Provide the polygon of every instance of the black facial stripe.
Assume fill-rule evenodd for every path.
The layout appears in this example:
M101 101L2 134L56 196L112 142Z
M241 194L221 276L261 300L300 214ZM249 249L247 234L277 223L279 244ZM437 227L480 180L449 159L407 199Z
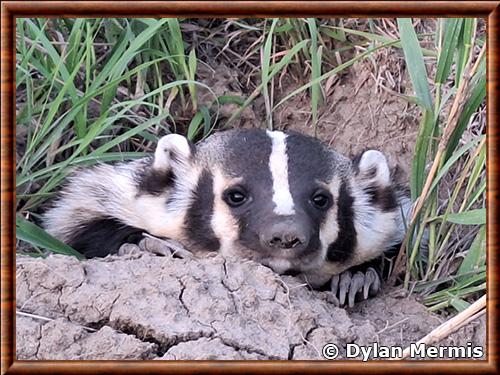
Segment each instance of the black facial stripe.
M314 252L320 248L321 244L319 236L319 226L315 226L313 229L313 232L310 239L309 246L308 245L307 250L302 256L306 256L313 252Z
M87 257L103 257L109 254L113 254L117 252L120 246L124 243L138 242L142 238L141 233L145 231L135 227L129 226L114 218L103 218L93 220L87 223L74 233L73 237L68 242L69 245Z
M138 187L139 191L153 195L160 195L170 188L175 184L175 176L172 170L166 171L160 171L153 169L150 165L147 170L142 171L138 176Z
M370 186L363 189L364 192L369 196L369 200L371 204L378 206L384 212L389 212L395 210L398 206L398 202L393 188L389 186L385 187L374 186Z
M186 230L190 238L199 246L210 251L217 251L220 247L220 241L216 236L210 224L213 213L214 203L213 182L213 178L209 171L204 170L201 174L196 188L194 192L194 198L190 207L187 212L185 223Z
M353 207L354 199L350 193L350 189L345 181L341 183L339 191L337 221L338 219L339 231L337 239L329 245L327 252L327 260L334 262L345 262L352 256L357 243L357 235L354 223L354 214Z

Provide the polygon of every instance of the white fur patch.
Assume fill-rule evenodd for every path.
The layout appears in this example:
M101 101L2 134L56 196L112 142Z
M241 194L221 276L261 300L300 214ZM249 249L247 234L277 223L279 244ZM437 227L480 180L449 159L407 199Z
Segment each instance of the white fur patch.
M385 157L380 151L374 150L368 150L362 154L361 159L359 163L359 169L362 174L368 171L372 168L376 168L376 175L372 178L377 181L383 185L388 185L390 182L390 172L387 161Z
M222 199L223 191L232 184L237 183L238 179L232 180L226 179L218 168L214 168L213 186L214 196L214 202L213 213L211 221L211 227L220 242L220 247L219 252L225 256L232 255L236 249L235 249L238 238L239 230L238 223L231 213L230 209Z
M286 151L286 136L283 132L277 131L267 131L268 136L272 139L272 151L269 160L269 167L272 175L273 183L273 201L275 204L274 212L279 215L291 215L295 214L294 203L290 190L288 178L288 157Z
M326 217L321 226L319 234L321 246L321 260L326 260L328 246L332 243L337 239L339 233L338 216L338 201L340 185L340 181L338 176L334 176L332 180L328 185L328 189L331 193L333 197L334 204L328 212Z
M188 142L186 138L180 135L176 134L170 134L161 138L158 142L157 147L155 151L153 168L161 170L165 170L169 168L171 163L171 157L170 153L173 152L181 159L187 159L191 156L191 151Z

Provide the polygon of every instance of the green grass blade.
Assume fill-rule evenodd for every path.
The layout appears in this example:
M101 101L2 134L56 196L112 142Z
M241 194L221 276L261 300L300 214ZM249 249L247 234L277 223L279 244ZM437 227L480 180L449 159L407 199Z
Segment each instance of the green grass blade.
M477 145L485 136L480 136L468 142L453 153L453 154L443 165L438 172L434 178L432 183L429 189L429 192L432 192L436 187L441 179L448 173L453 165L464 155L473 147Z
M196 76L197 67L197 63L196 50L193 48L190 52L188 58L188 68L189 74L187 78L189 80L194 81ZM193 106L193 111L197 111L197 105L196 86L190 83L189 88L191 94Z
M465 196L468 197L472 190L479 180L482 173L485 169L486 163L486 150L485 143L483 143L476 158L474 166L472 170L468 179L466 188L465 192Z
M37 182L38 180L47 178L54 173L58 173L67 166L88 165L92 165L98 162L109 162L131 160L140 158L145 156L146 154L142 152L110 152L100 155L86 155L74 158L69 164L63 162L55 163L48 167L38 170L30 175L29 178L24 178L23 181L17 183L20 185L29 181L32 182Z
M448 284L451 282L455 283L457 279L457 275L451 275L449 276L443 277L436 280L429 281L423 282L421 281L416 284L413 290L419 292L428 289L432 289L444 284ZM480 273L485 273L487 267L483 265L472 271L466 272L460 275L465 277L475 276Z
M50 58L55 65L60 64L60 72L63 82L67 82L70 78L70 74L67 69L64 63L66 57L60 55L50 40L48 39L43 30L38 27L33 20L28 19L27 24L32 31L36 34L47 53ZM69 80L68 91L72 99L72 101L76 101L78 98L78 94L76 88L73 83L73 80ZM76 127L84 127L83 112L78 112L75 117Z
M79 71L79 67L78 65L67 79L65 83L57 95L57 96L51 103L49 111L38 133L36 133L32 139L28 141L28 146L24 155L30 155L34 152L35 148L40 155L41 153L60 136L60 132L54 130L54 119L64 101L67 92L73 85L73 81ZM75 118L76 116L79 111L75 111ZM41 144L42 140L46 147ZM26 167L30 168L33 166L28 166ZM75 123L75 129L77 126ZM82 58L81 63L83 60L83 56Z
M77 18L73 24L68 40L68 46L75 46L81 44L83 25L87 20L83 18ZM73 70L78 63L79 58L78 57L78 52L79 52L78 48L72 48L68 54L66 61L67 61L67 66L69 70Z
M456 274L462 277L468 273L476 271L484 266L486 262L486 226L483 225L477 234L473 242L467 252L467 254L463 260Z
M431 139L436 123L433 112L425 109L424 111L415 145L414 155L410 177L410 183L411 197L414 201L421 194L425 181L425 175L428 151Z
M471 95L463 107L463 111L460 115L457 126L453 131L448 142L448 143L444 158L445 161L450 158L453 152L459 143L462 136L473 115L484 101L486 96L486 78L485 71L479 71L480 76L472 89Z
M417 96L421 101L425 109L433 112L433 105L429 85L427 79L427 72L424 61L422 51L410 18L398 18L397 20L400 33L402 46L412 83Z
M451 71L451 67L461 32L464 19L453 18L449 18L444 21L444 39L442 47L438 57L437 70L435 80L436 83L444 83L448 78Z
M204 132L204 137L208 136L210 133L212 129L211 124L211 116L208 108L204 106L203 106L199 109L202 114L204 127L203 126Z
M217 103L218 101L219 105L230 104L235 104L239 106L241 106L244 104L245 100L245 99L239 96L231 95L222 95L217 98Z
M481 182L473 194L469 197L465 210L469 210L473 205L479 198L484 196L484 192L486 191L486 178L483 178Z
M463 26L461 32L457 48L456 71L456 81L455 86L458 87L462 78L462 74L469 59L472 45L471 44L473 39L474 31L477 25L477 20L473 18L466 18L463 22Z
M170 116L169 113L163 113L143 123L132 128L120 135L113 138L111 141L107 142L92 152L91 155L98 156L103 155L107 151L122 142L134 136L140 132L148 128L164 119L168 116Z
M73 105L69 111L58 118L57 121L52 124L48 124L51 128L51 137L45 137L41 142L36 144L36 152L35 149L26 152L25 156L29 155L31 160L31 164L39 160L45 155L46 151L51 145L56 134L61 134L61 133L75 117L78 112L93 98L99 95L123 80L141 70L144 69L158 61L163 60L160 58L140 65L123 75L93 91L86 94L77 101L73 103ZM25 173L29 175L29 174L34 165L25 168ZM92 131L91 126L87 131Z
M269 113L270 107L271 107L268 84L271 80L270 74L270 70L272 50L274 31L279 20L280 19L273 19L263 47L262 58L261 81L263 84L262 89L262 93L264 97L266 105L267 116L266 127L270 130L272 130L272 120L271 113Z
M84 256L72 248L50 235L43 229L18 215L16 218L16 237L35 246L44 248L54 253L74 256L81 260L85 259Z
M450 303L458 312L461 312L468 308L470 305L471 304L467 302L460 298L453 297L455 298L451 298Z
M428 219L431 220L440 219L444 219L449 222L456 224L467 225L482 225L486 223L486 209L482 208L483 209L475 209L467 211L455 213L450 213L446 215L441 215L434 218Z
M199 110L192 119L188 127L187 136L188 139L192 141L199 132L201 128L201 124L203 120L203 114Z
M211 117L208 109L204 106L199 108L198 112L193 117L188 127L187 136L189 140L193 141L198 134L201 129L202 122L203 124L203 135L206 136L210 133L211 129Z
M311 67L311 81L317 80L321 75L321 49L318 48L318 37L317 39L318 32L316 23L316 19L312 18L307 18L306 21L308 25L310 36L311 43L310 45ZM314 129L314 133L316 136L317 126L318 110L319 102L321 99L321 81L319 81L311 86L311 98L312 124Z

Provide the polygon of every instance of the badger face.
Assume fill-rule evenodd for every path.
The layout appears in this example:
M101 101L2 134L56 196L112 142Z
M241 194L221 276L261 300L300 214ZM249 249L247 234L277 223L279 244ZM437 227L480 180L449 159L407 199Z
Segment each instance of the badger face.
M342 184L350 164L349 160L327 149L318 140L299 134L289 134L252 129L223 132L212 136L199 146L195 157L201 162L203 171L196 192L192 207L204 209L187 216L187 232L198 238L201 246L203 241L214 244L225 254L234 254L259 261L280 273L291 270L302 271L317 267L325 257L328 249L338 236L338 198L349 190ZM342 213L348 213L351 204ZM198 220L203 214L206 220Z

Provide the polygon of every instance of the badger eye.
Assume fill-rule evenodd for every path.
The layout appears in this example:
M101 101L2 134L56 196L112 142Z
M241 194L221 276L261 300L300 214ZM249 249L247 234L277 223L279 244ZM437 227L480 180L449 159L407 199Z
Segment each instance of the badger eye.
M231 207L238 207L244 204L248 199L247 195L244 189L240 187L235 187L225 191L224 195L224 199L227 204Z
M328 209L330 207L331 203L331 195L323 191L316 191L312 196L310 200L313 206L319 209L324 210Z

